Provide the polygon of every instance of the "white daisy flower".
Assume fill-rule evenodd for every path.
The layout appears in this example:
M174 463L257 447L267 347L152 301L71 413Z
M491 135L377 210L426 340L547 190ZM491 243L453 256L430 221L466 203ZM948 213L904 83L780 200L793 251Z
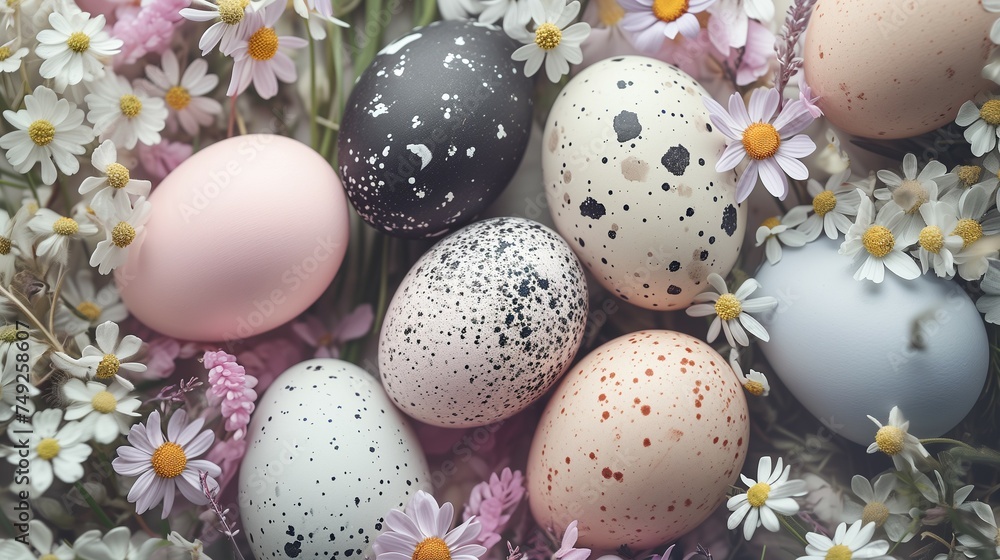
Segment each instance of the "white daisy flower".
M943 202L928 202L920 207L919 212L926 225L920 231L918 237L918 247L910 253L917 257L921 264L922 271L925 275L932 268L937 276L949 279L955 275L954 256L963 246L963 239L954 233L958 220L951 206Z
M246 28L240 41L231 54L235 61L230 85L226 95L231 97L243 93L252 83L260 96L268 100L278 94L278 82L294 83L297 75L295 65L287 53L287 49L300 49L308 45L308 41L299 37L291 36L278 36L274 28L285 8L285 2L274 2L258 12L249 15Z
M98 228L92 224L81 223L71 218L61 216L53 211L46 208L40 208L28 224L29 229L42 239L37 246L36 253L39 258L47 258L57 262L65 263L68 256L68 244L70 239L80 239L97 233Z
M916 470L915 461L919 459L929 457L930 455L916 437L908 433L909 422L905 419L898 407L894 406L890 412L888 421L884 426L880 421L869 415L868 418L878 426L874 442L866 450L870 454L880 451L891 456L897 471Z
M94 327L108 321L119 322L127 318L128 312L125 306L121 301L119 291L114 283L108 283L99 290L96 289L90 271L86 269L81 269L73 276L69 276L64 280L62 292L63 299L83 318L75 317L84 323L87 328Z
M124 165L118 162L117 150L113 141L105 140L93 152L91 160L93 167L102 175L84 179L79 188L79 193L85 195L97 190L91 202L93 208L110 205L113 198L125 193L136 196L148 196L151 189L151 182L147 180L132 179L130 170Z
M28 522L27 540L35 552L20 542L13 540L6 540L0 541L0 558L7 560L75 560L75 551L67 544L55 541L52 531L43 523L36 518Z
M713 342L722 329L730 346L749 346L747 331L765 342L769 340L769 335L765 329L750 313L769 311L777 306L777 300L770 296L746 299L761 286L755 279L749 278L740 287L735 294L729 292L724 279L714 271L708 275L708 282L718 292L706 291L694 297L695 304L686 309L686 313L693 317L716 315L709 328L706 341Z
M959 199L958 208L958 221L952 234L961 237L963 241L962 249L954 256L959 276L968 281L980 280L988 268L988 259L997 253L996 234L1000 233L1000 214L995 209L991 209L993 198L991 190L986 184L980 183L965 191Z
M849 523L861 521L865 524L874 523L876 528L884 529L891 542L908 542L915 535L910 529L912 520L907 514L909 509L906 502L893 494L897 481L896 475L886 474L875 480L874 487L869 480L858 474L852 478L851 486L854 493L861 501L861 505L851 499L845 499L843 510L843 521Z
M136 411L141 404L141 400L129 396L129 390L115 381L108 385L93 381L85 381L75 378L66 381L61 390L63 398L69 403L64 417L68 420L79 420L84 430L85 438L104 444L110 443L120 435L126 435L134 423L133 418L140 416Z
M890 546L887 541L881 540L870 542L876 528L874 523L864 524L860 520L849 526L844 522L838 526L832 539L821 534L810 532L805 535L808 543L805 549L806 556L801 556L796 560L850 560L855 559L894 560L891 556L887 556Z
M477 15L484 9L481 0L437 0L437 4L443 20L465 20Z
M114 470L121 476L138 477L127 495L127 500L136 504L136 512L140 515L163 501L162 518L166 519L172 509L177 490L192 504L201 505L208 503L208 497L203 493L199 472L206 472L209 477L210 488L218 486L214 478L220 476L221 470L217 465L209 461L195 458L207 452L216 438L211 430L202 430L204 419L198 417L189 423L186 411L180 408L170 416L165 439L161 429L159 411L152 411L145 424L133 425L128 436L129 445L117 447L117 456L112 462Z
M977 309L984 314L985 321L993 324L1000 325L1000 260L990 258L988 261L988 268L980 283L980 287L984 293L976 302Z
M744 375L741 365L739 363L739 352L735 347L730 350L729 363L734 372L740 380L745 390L749 393L755 396L768 396L770 387L766 376L762 373L752 369L749 370L749 375Z
M105 29L105 18L103 14L92 18L88 12L74 11L55 11L47 17L51 28L40 31L37 36L38 45L34 52L44 60L39 69L40 76L47 79L54 79L56 89L61 92L69 85L74 85L84 81L90 81L103 76L105 65L110 57L120 52L124 41L111 37Z
M849 229L839 250L840 254L853 257L857 260L864 259L854 278L858 280L866 279L878 283L883 282L885 267L903 279L911 280L920 276L920 269L912 259L902 251L906 246L900 243L898 232L905 213L896 209L896 213L886 213L891 216L881 223L874 219L874 204L858 189L858 195L860 202L856 221ZM878 215L883 218L883 211Z
M1000 559L1000 531L994 511L989 505L982 502L971 502L970 506L977 517L972 524L972 530L967 534L959 534L957 538L966 557L971 558L977 558L977 552L991 554Z
M202 56L206 55L218 45L221 53L229 56L237 46L240 37L246 26L247 15L252 13L250 0L219 0L214 3L208 0L194 0L192 4L202 9L185 8L180 11L181 16L191 21L202 22L217 20L205 32L199 41L198 46L202 51Z
M176 531L172 531L166 538L171 543L172 549L180 551L185 557L191 560L212 560L204 551L204 545L201 540L196 539L192 542L188 541Z
M544 60L546 75L551 82L557 83L563 75L569 73L569 64L579 64L583 58L580 44L590 35L590 25L584 22L569 25L577 16L580 10L580 1L574 0L566 5L565 0L526 0L531 17L535 25L534 33L517 39L527 43L512 54L512 60L526 62L524 71L526 76L533 76L541 67Z
M57 99L55 92L43 86L38 86L32 93L24 98L25 108L17 111L5 110L3 116L16 129L0 138L0 148L7 150L6 155L8 161L19 173L26 174L36 163L40 163L42 181L48 185L54 184L57 174L56 167L66 175L74 175L79 169L79 162L75 156L85 153L85 146L94 139L94 131L83 123L83 111L66 99Z
M84 97L90 109L86 118L92 123L101 140L111 139L117 147L132 150L139 142L151 146L157 144L161 141L160 131L164 129L168 112L162 99L151 97L145 93L132 87L124 77L112 75L89 84L91 92Z
M0 423L7 422L18 412L28 415L34 412L34 404L30 399L41 393L32 383L22 383L23 377L18 376L17 366L25 362L17 362L14 353L2 352L6 357L3 361L2 372L0 372Z
M947 203L957 208L960 197L965 191L981 181L979 180L983 179L983 167L976 165L965 165L961 166L956 166L952 171L936 180L939 190L939 200Z
M474 516L450 531L454 516L454 509L451 503L446 503L439 507L434 497L420 489L411 499L405 513L394 509L389 511L385 519L387 530L376 537L373 549L376 557L385 560L394 560L408 558L414 560L436 560L444 557L453 560L477 560L486 553L486 549L475 541L482 528Z
M687 38L695 38L701 28L696 14L705 12L716 0L618 0L625 12L621 27L631 35L631 40L638 50L648 54L656 54L667 39L673 40L680 34Z
M995 152L991 152L983 159L982 166L988 173L984 175L980 174L978 178L979 180L978 184L985 184L990 190L1000 194L1000 189L997 188L1000 186L1000 153Z
M502 20L502 24L505 31L511 37L526 33L525 29L532 19L528 0L481 0L483 9L478 18L481 23L494 24Z
M149 218L152 206L144 197L140 197L132 208L126 196L120 196L114 199L110 208L106 207L97 210L99 218L105 226L107 238L98 243L90 259L90 265L98 268L99 274L107 274L116 268L124 264L130 250L138 248L141 244L145 230L145 225Z
M758 465L757 481L741 474L741 479L748 488L748 492L731 497L727 502L727 508L733 512L729 517L727 526L731 531L743 523L745 540L750 540L758 527L762 525L769 531L776 532L781 528L777 515L791 516L799 512L799 505L793 497L807 494L806 482L799 480L789 480L790 466L784 466L780 457L772 470L772 458L765 456L760 458Z
M831 176L826 183L825 188L812 178L807 181L808 194L813 197L812 204L794 207L787 214L793 221L802 218L796 229L805 234L807 243L813 241L822 233L832 240L837 240L840 234L848 231L857 213L860 202L856 188L848 183L851 173L849 168Z
M338 26L346 28L350 27L349 24L333 16L332 0L293 0L292 4L295 12L306 21L309 33L312 38L316 40L324 40L326 37L326 32L327 24L331 23Z
M997 145L997 140L1000 134L1000 97L981 94L975 99L966 102L961 106L955 121L959 126L966 127L964 134L965 139L969 142L973 154L978 157L992 151Z
M18 452L7 456L8 461L16 465L21 458L29 460L31 476L29 485L39 494L44 493L51 485L54 477L66 483L71 484L81 479L84 473L81 463L91 455L91 447L83 443L83 431L78 422L68 422L60 427L64 410L57 408L51 408L34 413L31 418L31 428L24 433L16 433L24 428L16 422L8 426L8 437L13 441L28 440L28 457L22 457Z
M119 327L116 323L109 321L98 326L96 330L96 347L89 345L83 349L80 359L75 359L62 352L57 352L52 355L52 362L55 367L73 376L86 379L92 378L104 381L113 378L130 391L134 388L132 383L119 374L123 370L134 373L146 372L146 365L135 362L123 362L139 351L142 341L134 335L127 335L119 342Z
M0 73L15 73L19 71L22 63L22 59L28 54L29 49L25 47L18 48L14 45L19 41L15 38L0 46Z
M77 538L73 546L80 558L86 560L148 560L156 549L163 544L163 540L159 538L148 538L140 545L133 541L130 531L125 527L115 527L102 536L99 530L91 530L84 533Z
M913 479L913 485L928 502L939 506L943 506L951 510L974 513L974 502L965 502L975 487L970 485L955 489L953 493L948 493L948 487L939 471L935 470L936 485L928 476L921 472L914 471L912 475ZM909 511L912 518L920 518L925 525L938 525L945 519L936 520L918 508L914 508Z
M791 247L802 247L808 240L806 235L795 228L805 220L805 216L801 214L793 214L789 212L784 217L771 217L763 221L761 226L756 230L756 246L765 245L765 254L768 262L773 265L780 261L782 254L781 244Z
M10 280L15 273L16 258L17 254L13 242L14 233L13 232L15 224L6 211L0 209L0 282L5 282Z
M219 80L218 76L207 73L208 65L204 59L194 59L181 75L177 56L170 50L166 50L161 57L162 68L150 65L145 66L145 73L148 80L138 80L140 84L151 94L163 98L169 110L168 129L175 129L177 122L187 134L194 136L198 133L199 127L212 125L218 115L222 113L222 106L218 101L206 95L217 87Z
M903 214L897 230L893 233L901 238L906 245L914 242L924 224L919 213L919 207L924 203L938 200L938 187L936 181L947 173L947 168L939 162L931 160L918 174L918 163L915 154L909 153L904 157L903 164L904 177L900 177L894 172L887 170L879 170L876 176L889 187L877 189L874 194L876 200L885 201L885 207L890 208L889 213L898 208Z

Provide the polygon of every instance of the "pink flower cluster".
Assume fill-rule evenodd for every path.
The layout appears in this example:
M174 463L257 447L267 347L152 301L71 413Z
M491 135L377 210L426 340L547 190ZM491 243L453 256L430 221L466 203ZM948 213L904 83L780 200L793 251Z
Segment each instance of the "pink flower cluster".
M131 6L120 8L116 11L117 21L111 31L112 36L122 40L124 44L120 55L114 59L116 64L132 64L148 53L161 53L169 47L175 30L183 20L178 12L190 4L190 0L143 0L137 9Z
M499 477L494 472L488 481L481 482L473 488L463 513L463 520L468 520L475 515L482 528L476 541L489 549L501 540L500 536L525 494L524 478L521 472L505 468Z
M222 351L207 351L203 358L204 365L209 371L209 380L210 386L208 393L210 400L221 401L222 416L226 419L225 429L233 433L233 438L238 441L245 436L250 417L255 407L254 403L258 394L252 389L258 384L255 376L247 375L244 367L237 363L235 356Z

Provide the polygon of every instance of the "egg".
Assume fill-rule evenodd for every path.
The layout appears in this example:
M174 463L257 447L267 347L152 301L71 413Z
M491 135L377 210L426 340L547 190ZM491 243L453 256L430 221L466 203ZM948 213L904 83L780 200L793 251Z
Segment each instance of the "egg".
M295 318L319 298L337 274L348 244L348 208L342 185L330 164L306 145L277 135L255 134L225 139L198 151L167 176L149 197L152 207L142 244L130 250L126 263L116 270L115 278L124 304L137 319L159 332L178 339L201 341L228 341L246 338L273 329Z
M684 309L703 288L710 272L726 276L740 254L747 210L735 201L735 172L715 172L715 163L725 148L725 137L712 126L702 100L705 89L679 69L657 60L632 55L602 60L579 73L560 93L550 113L543 135L542 166L548 204L558 230L601 284L624 300L647 309Z
M775 312L758 317L770 335L770 341L758 345L777 375L799 401L830 430L866 447L873 441L877 427L866 415L886 421L893 406L898 406L910 423L909 431L920 438L937 437L954 427L972 408L983 388L989 365L989 347L984 324L973 302L956 283L927 275L905 281L887 271L882 284L852 279L860 264L838 253L839 243L823 237L801 248L785 248L777 265L763 264L756 276L762 287L755 295L776 297L779 302Z
M853 0L820 0L816 5L808 27L803 54L806 81L819 98L818 104L830 122L849 133L869 138L892 139L914 136L936 129L954 120L962 104L980 92L997 87L980 76L993 45L989 37L990 28L996 17L986 12L980 1L920 2Z
M414 238L438 236L467 224L496 198L513 176L528 144L532 113L532 83L510 56L520 45L498 28L469 21L443 21L415 30L384 48L357 81L348 100L340 130L338 165L353 206L368 224L391 235Z
M748 410L742 386L727 362L706 343L680 332L658 330L638 332L612 340L591 352L568 373L553 394L542 415L530 449L527 466L527 486L532 514L540 526L562 531L573 519L579 520L579 546L613 549L625 544L636 551L670 541L698 526L724 499L731 484L736 480L746 458L749 433Z
M239 474L239 505L243 528L256 558L373 558L372 545L385 525L384 516L392 509L403 509L417 490L430 488L430 476L427 462L405 417L392 405L375 377L349 362L330 359L318 359L301 362L280 375L259 400L247 434L248 447Z
M581 343L587 318L588 298L583 270L573 253L555 232L528 219L505 217L476 222L438 242L414 264L401 283L387 309L379 341L379 368L387 394L404 413L425 423L447 427L470 427L487 425L513 416L544 394L568 368Z

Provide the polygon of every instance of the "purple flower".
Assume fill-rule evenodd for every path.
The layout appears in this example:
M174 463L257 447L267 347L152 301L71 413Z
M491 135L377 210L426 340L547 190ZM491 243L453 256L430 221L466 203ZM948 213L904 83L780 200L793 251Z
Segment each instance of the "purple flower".
M467 521L475 516L483 528L476 540L484 546L490 548L500 541L500 536L525 494L523 473L505 468L499 477L494 472L488 481L481 482L472 489L469 500L465 507L462 518Z
M574 548L578 537L577 520L573 520L567 527L562 538L561 547L557 550L553 556L555 560L586 560L590 557L591 549L583 548Z
M700 24L695 14L705 11L716 0L619 0L619 3L626 12L619 26L632 35L633 44L642 52L654 54L659 50L666 38L673 39L679 34L691 38L696 37L700 30Z
M132 64L148 53L162 54L169 47L175 31L183 20L179 11L188 6L190 0L148 0L135 12L121 12L111 32L112 36L123 41L121 55L114 60L119 65Z
M710 97L703 97L703 101L710 114L711 121L730 141L716 164L716 171L723 172L736 168L741 162L749 157L751 161L739 177L736 195L737 202L743 202L748 198L759 177L769 192L783 201L788 192L788 177L799 180L808 179L808 168L797 159L810 155L817 147L808 136L800 133L814 120L803 102L797 100L787 104L775 117L779 103L780 95L776 89L758 88L752 92L748 108L745 104L737 92L730 97L728 111Z
M225 429L234 433L234 439L239 440L243 438L252 413L255 407L254 402L258 395L253 389L257 384L257 378L246 374L244 367L237 363L235 356L221 351L215 352L209 351L204 354L203 363L208 370L210 387L207 394L210 400L221 403L222 416L226 419Z

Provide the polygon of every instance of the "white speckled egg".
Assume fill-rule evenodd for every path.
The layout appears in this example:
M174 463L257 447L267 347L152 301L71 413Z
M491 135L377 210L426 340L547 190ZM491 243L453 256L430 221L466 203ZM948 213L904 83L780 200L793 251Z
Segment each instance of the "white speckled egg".
M892 406L898 406L910 423L909 431L922 438L940 436L958 424L973 407L983 387L989 367L989 347L984 324L973 302L956 283L926 275L907 281L887 272L882 284L852 279L860 264L838 253L839 243L823 237L801 248L785 248L781 261L774 265L764 263L756 276L762 287L757 294L777 297L779 304L774 312L759 318L770 334L770 341L759 346L777 375L801 403L830 429L863 446L873 442L877 427L866 415L886 421Z
M255 557L262 560L268 558L375 558L370 548L383 528L385 514L392 508L403 509L413 493L430 485L428 465L419 444L406 419L390 402L376 379L352 363L329 359L314 359L297 364L279 376L260 399L247 436L249 444L240 472L239 495L241 519Z
M477 222L440 241L417 261L403 280L387 309L379 343L379 367L387 395L407 414L426 423L448 427L468 427L485 425L510 417L544 394L569 366L581 343L586 322L588 298L583 270L572 251L555 232L531 220L506 217Z
M662 330L637 332L611 341L591 352L566 375L544 410L529 452L527 472L531 511L539 525L561 531L573 519L579 520L579 546L614 549L622 544L640 550L675 539L700 524L722 502L730 485L736 480L746 457L749 433L748 410L742 386L725 359L704 342L683 333Z
M649 309L667 310L687 308L711 271L726 276L740 253L747 210L735 202L735 172L715 172L715 163L725 148L725 137L713 127L702 101L705 90L687 74L663 62L635 55L602 60L579 73L560 93L550 113L543 136L542 164L548 203L557 228L593 275L609 290L628 302Z

